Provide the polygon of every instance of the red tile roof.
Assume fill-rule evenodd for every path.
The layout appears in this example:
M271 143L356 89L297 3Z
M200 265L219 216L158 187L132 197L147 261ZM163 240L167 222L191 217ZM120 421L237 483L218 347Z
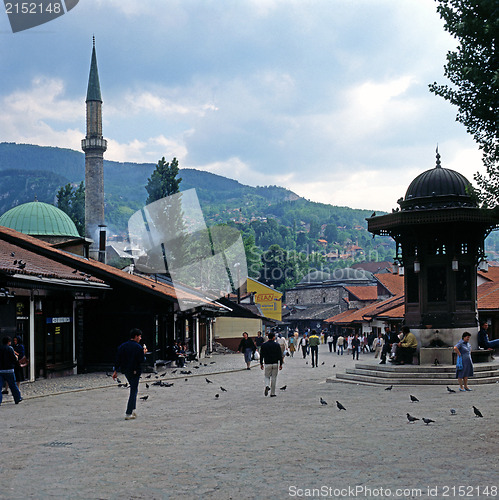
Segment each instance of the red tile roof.
M364 301L371 300L375 300L378 298L377 291L377 286L347 286L344 288L358 300Z
M97 281L102 280L115 280L123 284L131 286L158 297L174 300L178 297L182 299L217 307L218 306L194 291L191 293L186 290L176 290L171 284L163 283L152 278L130 274L126 272L103 263L65 252L53 247L48 243L6 227L0 226L0 240L5 244L9 243L20 248L16 252L27 251L40 257L45 257L65 266L66 272L68 268L96 277ZM36 272L36 274L43 274L35 271L38 269L43 270L41 263L33 256L33 262L28 265L28 259L26 259L26 267L24 271ZM3 263L7 263L10 256L10 251L4 256L2 251ZM44 271L49 272L57 269L48 267ZM74 279L74 273L69 272ZM21 252L19 255L24 262ZM16 259L15 255L12 259Z
M41 278L52 278L83 282L103 283L103 281L87 273L76 271L75 268L66 265L15 244L0 239L0 271L8 275L29 276L35 276Z
M334 324L340 324L344 325L358 322L369 321L375 318L392 319L399 319L404 317L404 295L399 295L383 301L373 303L360 309L349 310L327 319L326 322Z
M487 272L486 272L479 270L478 273L481 277L489 281L495 281L495 282L499 281L499 266L493 266L489 265L488 270Z
M347 319L357 311L357 309L350 309L348 310L343 312L329 318L324 321L328 323L341 324L346 324L350 323L349 319Z
M477 287L477 306L478 310L499 310L499 280L495 282L486 282L482 284Z
M378 273L373 275L392 295L396 295L404 293L404 278L398 274L390 273Z

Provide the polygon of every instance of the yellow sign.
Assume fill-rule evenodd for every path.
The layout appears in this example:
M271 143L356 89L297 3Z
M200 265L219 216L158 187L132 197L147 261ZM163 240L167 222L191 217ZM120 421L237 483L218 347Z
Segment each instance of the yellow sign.
M247 291L253 293L254 293L254 302L259 305L265 317L266 317L280 321L282 320L282 293L251 278L247 278Z

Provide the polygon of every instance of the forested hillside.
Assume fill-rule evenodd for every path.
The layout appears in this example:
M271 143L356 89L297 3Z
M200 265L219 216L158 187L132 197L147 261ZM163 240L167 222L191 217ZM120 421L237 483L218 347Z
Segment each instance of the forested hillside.
M282 250L287 258L302 260L306 264L286 264L295 269L287 283L287 287L296 282L313 266L328 270L349 265L358 260L382 260L393 257L394 249L393 241L389 238L372 237L367 231L366 218L373 212L311 202L282 187L275 186L251 187L221 176L193 169L180 169L181 190L195 188L208 225L226 223L242 231L253 276L262 278L265 260L282 259ZM7 143L0 143L0 214L21 203L33 201L35 197L40 201L56 204L56 192L67 183L78 185L84 178L84 153L66 149ZM111 233L126 234L128 218L144 205L147 197L145 186L155 167L153 164L139 164L104 161L105 181L106 221ZM283 288L284 283L269 283Z

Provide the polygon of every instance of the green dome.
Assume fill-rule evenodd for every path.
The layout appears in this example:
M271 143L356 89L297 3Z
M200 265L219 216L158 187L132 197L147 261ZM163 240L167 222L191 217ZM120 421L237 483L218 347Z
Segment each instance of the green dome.
M0 218L0 225L6 227L13 229L25 234L36 236L63 236L80 237L75 225L69 216L64 212L55 206L36 201L17 206L4 213Z

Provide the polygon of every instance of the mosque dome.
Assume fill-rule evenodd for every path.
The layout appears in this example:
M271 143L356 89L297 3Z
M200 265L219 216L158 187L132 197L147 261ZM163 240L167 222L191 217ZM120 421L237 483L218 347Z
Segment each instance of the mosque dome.
M417 176L411 183L408 188L405 197L399 201L402 210L411 210L441 208L472 207L477 207L476 203L473 199L469 191L471 184L463 175L453 170L441 167L440 160L440 156L437 149L437 160L435 168L426 171Z
M0 218L0 225L6 227L13 229L22 233L34 236L57 236L74 237L79 238L80 236L73 221L67 214L55 206L41 202L35 201L17 206L4 213Z

